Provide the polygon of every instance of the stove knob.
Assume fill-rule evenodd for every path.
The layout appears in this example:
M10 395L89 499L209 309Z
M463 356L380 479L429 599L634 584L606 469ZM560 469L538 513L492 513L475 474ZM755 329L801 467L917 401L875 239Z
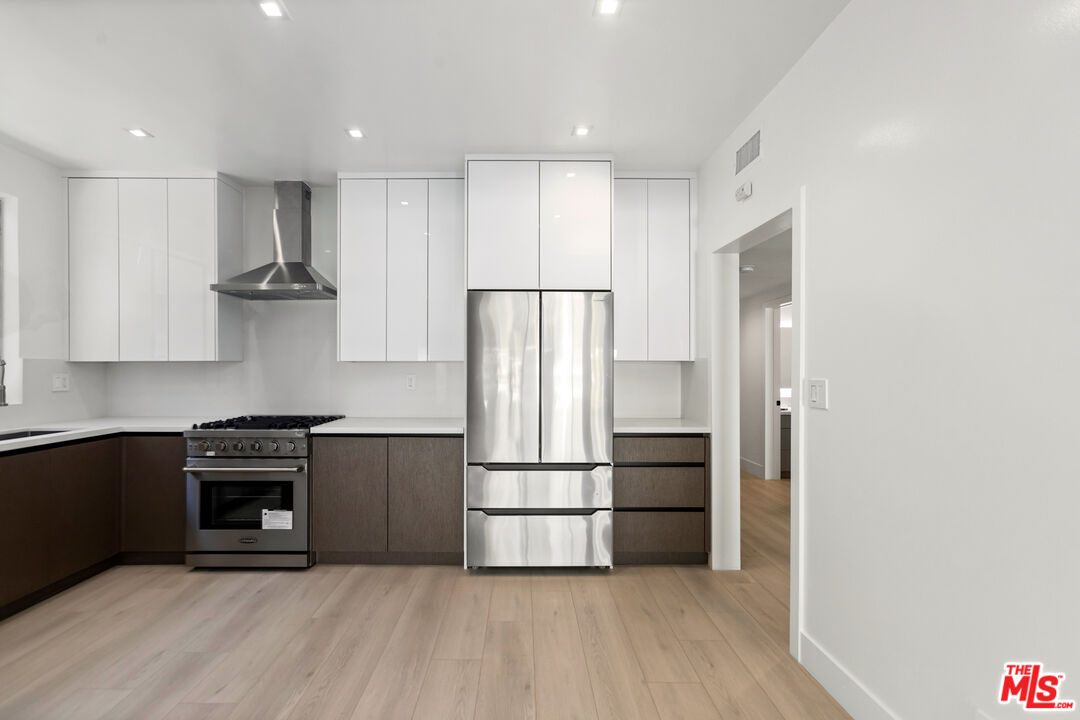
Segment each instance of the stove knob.
M215 446L217 451L226 451L228 447L226 442L222 441L218 441Z
M279 450L279 445L277 441L271 441L270 446L270 450L275 452Z
M251 446L252 451L257 452L259 452L262 448L261 442L257 441L254 441Z
M198 447L199 451L208 451L212 445L207 441L203 440L198 443Z
M240 441L234 443L233 447L235 451L240 452L244 450L244 443Z
M293 452L296 450L296 446L295 442L290 441L288 444L287 451L289 452Z

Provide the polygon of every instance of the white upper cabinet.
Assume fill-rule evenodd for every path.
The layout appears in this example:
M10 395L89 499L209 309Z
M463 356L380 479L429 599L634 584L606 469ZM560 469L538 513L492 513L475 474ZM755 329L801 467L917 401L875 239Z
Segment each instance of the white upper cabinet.
M390 361L424 361L428 359L427 335L428 291L428 181L424 179L389 179L387 192L386 271L386 359Z
M212 292L209 286L220 278L239 272L242 236L242 199L239 191L218 179L112 178L70 178L69 183L70 360L76 361L138 361L241 360L242 354L241 301Z
M614 184L614 218L612 268L612 288L614 295L614 360L633 361L648 361L648 181L644 179L615 179Z
M691 249L690 226L690 182L683 179L649 179L648 184L648 359L660 361L669 360L691 360Z
M458 178L344 178L339 179L339 361L463 361L465 344L464 311L464 181Z
M465 197L464 181L460 179L431 179L428 183L428 236L427 303L428 359L434 361L465 361L465 312L464 219Z
M69 357L73 360L98 361L115 361L119 359L119 250L118 181L114 178L73 178L68 181L69 204Z
M539 289L606 290L611 288L611 224L612 216L611 193L611 163L606 161L565 162L544 161L540 163L540 242Z
M119 359L125 361L160 361L169 359L169 266L168 189L166 179L149 179L123 178L118 181L119 201Z
M342 179L339 183L339 272L338 295L339 330L339 359L350 361L386 361L387 342L387 181L383 179Z
M687 179L616 179L614 201L614 245L612 286L615 296L615 358L624 361L685 361L693 359L691 338L693 289L692 285L691 182Z
M539 226L540 170L538 161L492 160L470 160L468 164L468 289L537 289L539 285Z

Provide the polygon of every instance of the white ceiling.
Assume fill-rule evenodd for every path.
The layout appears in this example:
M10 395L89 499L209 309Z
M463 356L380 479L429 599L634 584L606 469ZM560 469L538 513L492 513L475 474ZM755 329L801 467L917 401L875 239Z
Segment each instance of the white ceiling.
M465 152L611 152L623 170L695 169L781 78L848 0L626 0L618 17L594 16L594 0L286 0L291 20L266 20L254 0L5 0L0 5L0 135L66 168L164 172L220 170L257 183L292 176L330 184L338 171L444 170L459 168ZM344 136L345 126L359 125L370 137L357 143ZM130 126L146 128L157 137L140 141L123 131ZM594 126L586 140L569 135L575 122Z
M748 273L740 273L740 300L770 291L775 292L775 297L791 294L792 272L792 233L789 229L755 246L740 253L739 259L740 266L750 264L755 265L755 271Z

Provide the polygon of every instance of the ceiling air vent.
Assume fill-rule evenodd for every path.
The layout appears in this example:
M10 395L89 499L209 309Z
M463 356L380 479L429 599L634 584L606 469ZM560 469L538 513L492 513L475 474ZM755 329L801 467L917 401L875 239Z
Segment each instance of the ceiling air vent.
M736 157L736 175L748 165L760 155L760 131L758 131L741 147L737 150Z

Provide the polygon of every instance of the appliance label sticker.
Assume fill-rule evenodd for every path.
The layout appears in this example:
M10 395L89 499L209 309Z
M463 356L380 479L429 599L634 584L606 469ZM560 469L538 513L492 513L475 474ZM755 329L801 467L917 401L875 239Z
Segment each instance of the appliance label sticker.
M262 509L261 530L293 530L293 512L288 510L274 510Z

